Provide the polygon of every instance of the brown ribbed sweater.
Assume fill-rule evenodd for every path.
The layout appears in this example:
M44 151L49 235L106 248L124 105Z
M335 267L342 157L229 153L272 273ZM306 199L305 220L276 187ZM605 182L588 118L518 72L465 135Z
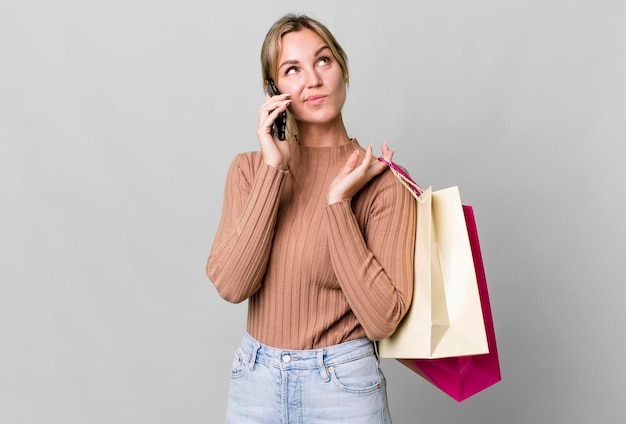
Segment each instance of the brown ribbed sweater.
M415 232L415 200L388 170L374 178L355 197L330 205L325 205L329 185L354 149L361 149L355 139L347 144L337 147L305 147L294 142L288 171L282 171L265 164L259 151L237 155L228 172L221 219L207 263L207 274L223 298L235 304L248 299L247 331L260 342L275 347L289 349L316 349L366 336L374 341L392 333L406 312L412 298L414 236Z

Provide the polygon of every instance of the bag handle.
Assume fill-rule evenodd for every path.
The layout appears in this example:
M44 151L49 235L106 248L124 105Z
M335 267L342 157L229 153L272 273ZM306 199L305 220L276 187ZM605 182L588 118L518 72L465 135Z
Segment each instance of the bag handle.
M393 162L383 157L379 157L378 160L387 164L389 168L392 172L400 181L411 193L414 197L418 198L424 191L403 169Z

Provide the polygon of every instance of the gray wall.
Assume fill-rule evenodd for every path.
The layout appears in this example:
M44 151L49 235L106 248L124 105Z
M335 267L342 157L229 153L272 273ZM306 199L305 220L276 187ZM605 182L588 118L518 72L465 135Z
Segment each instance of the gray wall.
M0 400L0 423L124 424L217 423L223 420L232 354L244 330L246 306L223 302L204 274L204 263L218 223L226 169L235 153L258 148L255 136L257 108L263 99L258 57L261 40L271 23L286 11L306 11L328 24L348 52L352 75L344 117L351 135L377 147L386 139L396 151L396 158L424 185L437 189L459 184L465 203L475 206L502 362L503 382L459 405L392 360L383 360L395 423L624 423L624 295L625 190L623 180L626 99L626 15L623 1L512 0L442 1L316 1L230 2L142 0L77 1L5 0L0 7Z

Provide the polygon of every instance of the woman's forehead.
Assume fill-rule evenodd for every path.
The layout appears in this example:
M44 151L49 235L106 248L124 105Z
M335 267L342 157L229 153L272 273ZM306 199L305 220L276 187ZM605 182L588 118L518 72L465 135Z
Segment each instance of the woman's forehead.
M306 28L299 31L293 31L283 35L281 42L281 48L279 56L281 60L288 60L293 59L297 60L299 56L315 55L321 49L328 46L327 45L323 38L314 31Z

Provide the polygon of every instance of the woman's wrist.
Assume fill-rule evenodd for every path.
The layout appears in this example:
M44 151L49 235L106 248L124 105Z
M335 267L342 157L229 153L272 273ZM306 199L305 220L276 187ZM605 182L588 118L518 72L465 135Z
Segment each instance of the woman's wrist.
M351 198L349 196L337 195L332 195L328 194L330 195L327 198L327 205L330 205L342 202L345 200L347 200Z

